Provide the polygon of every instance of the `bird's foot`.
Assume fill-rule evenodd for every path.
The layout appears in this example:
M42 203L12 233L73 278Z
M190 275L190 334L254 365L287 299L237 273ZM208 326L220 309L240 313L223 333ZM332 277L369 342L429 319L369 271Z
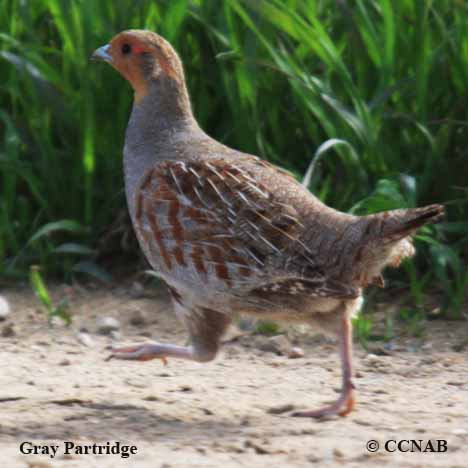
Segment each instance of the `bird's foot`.
M161 359L165 366L167 365L166 352L165 354L164 346L156 343L143 343L123 347L111 348L111 354L104 360L108 361L112 359L147 361L154 359Z
M341 416L343 417L353 411L355 404L355 399L352 390L350 390L341 395L339 399L334 403L328 406L323 407L316 410L304 411L300 411L292 413L292 416L297 417L307 417L319 419L326 418L334 416Z

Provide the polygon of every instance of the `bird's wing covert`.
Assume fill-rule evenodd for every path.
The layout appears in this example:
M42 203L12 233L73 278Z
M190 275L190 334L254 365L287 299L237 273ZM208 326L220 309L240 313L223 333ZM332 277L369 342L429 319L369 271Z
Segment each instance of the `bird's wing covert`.
M301 239L305 229L294 207L282 202L246 169L220 159L212 159L203 161L165 161L150 169L142 179L136 199L136 226L139 237L154 255L158 256L163 267L168 270L175 268L187 268L191 273L208 281L213 276L231 286L243 281L246 285L255 277L260 277L270 263L280 256L284 257L285 265L299 263L307 266L316 278L316 271L313 258Z

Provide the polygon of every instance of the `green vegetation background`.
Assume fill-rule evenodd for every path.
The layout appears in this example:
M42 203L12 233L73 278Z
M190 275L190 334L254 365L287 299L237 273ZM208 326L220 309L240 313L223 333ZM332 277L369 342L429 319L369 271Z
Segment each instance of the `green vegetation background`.
M258 154L303 176L314 154L319 158L309 188L329 205L358 214L438 202L446 203L448 215L444 224L423 229L417 238L419 254L392 278L396 285L407 286L418 306L422 304L424 291L441 292L446 313L460 317L468 282L468 3L463 0L412 1L280 0L169 0L165 1L109 0L1 0L0 10L0 275L6 278L22 278L31 264L39 264L47 274L68 276L85 272L99 276L99 238L115 221L124 206L121 152L132 96L129 86L109 67L88 63L90 53L124 28L148 28L169 39L182 56L197 119L209 134L235 148Z

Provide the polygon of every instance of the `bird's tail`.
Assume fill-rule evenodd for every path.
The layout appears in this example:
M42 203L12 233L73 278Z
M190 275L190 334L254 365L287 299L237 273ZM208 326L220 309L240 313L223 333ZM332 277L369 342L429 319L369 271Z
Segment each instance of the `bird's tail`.
M352 256L352 264L353 280L362 286L374 283L383 286L384 282L380 272L387 266L398 266L404 258L412 256L415 252L410 237L417 229L424 225L440 221L444 214L444 207L440 205L431 205L419 208L394 210L366 216L360 219L362 236Z
M401 239L410 235L423 225L435 223L439 222L444 217L444 206L437 204L433 204L425 207L392 211L382 213L375 215L381 224L380 238L384 240L395 241Z

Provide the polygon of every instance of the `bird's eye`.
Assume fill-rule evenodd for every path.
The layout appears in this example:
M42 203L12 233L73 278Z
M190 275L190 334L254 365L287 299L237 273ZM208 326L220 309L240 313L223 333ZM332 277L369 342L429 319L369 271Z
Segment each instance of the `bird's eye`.
M121 49L123 54L129 54L131 51L131 46L127 43L126 43L122 45L122 49Z

